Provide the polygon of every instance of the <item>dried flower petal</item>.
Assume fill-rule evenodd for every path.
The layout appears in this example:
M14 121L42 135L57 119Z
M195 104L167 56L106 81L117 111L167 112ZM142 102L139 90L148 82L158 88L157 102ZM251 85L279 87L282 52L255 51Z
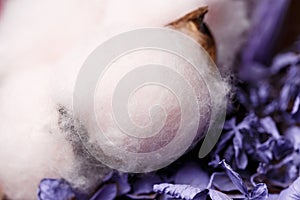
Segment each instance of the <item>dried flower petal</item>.
M267 200L268 198L268 191L267 187L264 183L260 183L256 185L255 186L251 192L249 196L249 200Z
M209 195L212 200L233 200L230 198L225 194L221 192L211 189L209 191Z
M280 29L281 24L283 21L284 15L289 7L290 0L280 0L276 1L270 0L261 0L258 5L257 9L255 11L254 16L254 20L256 25L252 28L253 31L251 35L248 43L248 47L245 48L244 55L244 62L248 64L252 62L258 62L263 63L270 60L273 46L277 36Z
M117 188L116 184L106 184L108 185L104 185L101 189L96 192L90 200L114 200L116 198L117 194Z
M193 199L197 194L202 192L206 190L201 190L200 188L196 188L188 185L177 185L164 183L162 184L155 184L153 187L153 191L159 193L168 194L175 198L179 198L189 200Z
M292 144L291 141L284 137L281 137L281 138L275 141L275 145L273 149L273 154L275 159L277 160L281 159L286 156L292 153L294 149Z
M208 174L201 169L200 166L195 163L188 163L185 165L176 173L174 181L177 184L188 184L191 186L199 188L206 188L207 185L209 181L209 178Z
M134 194L138 195L143 194L147 194L152 192L153 190L153 186L154 184L158 184L162 182L161 178L154 174L150 173L149 174L143 175L144 176L138 178L133 184L133 188Z
M225 192L230 192L238 190L237 188L225 173L215 173L212 175L213 179L212 182L213 186L217 188L219 190Z
M272 74L278 73L279 71L288 66L292 65L296 65L300 60L300 56L294 53L290 52L286 53L285 53L277 55L273 60L272 67L271 65L271 70Z
M128 174L124 173L122 174L114 174L110 180L110 182L114 182L117 186L117 196L120 196L127 193L131 190L131 187L128 182Z
M290 187L281 192L279 197L278 200L299 200L300 198L300 178L298 178L293 184L289 186Z
M223 168L228 176L238 189L240 192L246 195L248 194L248 192L247 188L244 183L240 175L234 171L232 169L224 160L220 162L220 164Z
M58 179L42 179L39 185L38 198L40 200L70 200L75 199L75 194L72 189L71 187L65 180L61 179L57 180Z

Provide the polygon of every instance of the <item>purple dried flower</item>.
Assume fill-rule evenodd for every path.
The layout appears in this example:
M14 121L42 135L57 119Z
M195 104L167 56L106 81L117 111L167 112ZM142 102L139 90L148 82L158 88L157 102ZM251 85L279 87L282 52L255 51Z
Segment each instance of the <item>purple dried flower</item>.
M245 169L247 167L248 163L248 159L244 149L243 148L243 138L240 132L238 131L237 131L233 140L233 144L235 155L235 160L236 164L239 169Z
M192 200L207 200L207 197L210 190L205 190L201 192L196 195Z
M295 182L286 189L280 193L278 200L299 200L300 198L300 178L298 178Z
M202 192L206 192L206 189L202 190L200 188L196 188L189 185L177 185L165 183L161 184L155 184L153 187L153 191L159 193L167 194L170 195L175 198L179 198L187 200L190 200L194 198L197 194Z
M187 184L194 187L201 188L206 188L207 185L209 181L209 176L206 171L205 173L198 164L194 163L188 163L179 169L174 178L174 182L177 184Z
M291 52L287 52L289 53L285 53L277 55L273 60L273 62L271 68L271 73L274 74L278 73L279 71L288 66L292 65L296 65L300 62L300 58L299 55L296 54Z
M299 93L296 98L293 106L291 114L292 114L292 118L297 122L300 122L300 93Z
M300 147L300 127L296 126L292 126L286 130L285 135L287 137L291 140L294 146L294 149L299 149Z
M41 200L70 200L75 199L76 196L71 187L65 180L61 179L57 180L58 179L42 179L39 185L38 195L38 199Z
M240 175L233 170L224 160L220 162L220 164L223 168L230 179L238 189L241 193L247 196L248 196L248 192L247 188L244 183Z
M279 160L286 156L290 154L294 151L294 149L293 145L291 141L284 137L281 137L281 138L275 141L275 144L273 150L274 159Z
M229 178L225 172L214 172L211 177L211 181L213 186L219 190L223 192L228 192L237 191L237 188Z
M103 184L100 188L93 196L91 199L92 200L108 199L113 199L118 196L121 196L126 194L131 190L131 186L128 182L128 174L124 173L121 173L113 172L109 174L103 179Z
M120 174L114 173L110 180L108 181L114 183L117 185L117 196L120 196L128 193L131 189L131 187L129 183L128 182L128 174L124 173Z
M138 194L140 195L136 194L127 194L126 196L131 199L136 200L142 199L143 200L151 200L156 199L157 194Z
M209 195L212 200L233 200L230 198L225 194L221 192L211 189L209 191Z
M262 183L258 183L260 184L255 185L253 189L249 195L249 200L267 200L268 198L268 190L266 184Z
M225 194L219 191L217 191L213 189L203 189L192 187L188 185L184 185L164 184L160 184L158 185L154 185L154 191L156 192L170 195L173 198L188 200L206 200L208 195L212 200L230 200L232 199Z
M274 138L275 139L279 139L280 137L280 136L279 132L274 121L271 117L266 117L262 119L261 118L260 123L263 127L265 131L271 134Z
M116 184L106 184L97 191L90 200L114 200L116 198L117 194L117 188Z
M248 64L255 62L264 63L270 61L271 56L275 41L278 36L280 28L284 19L284 16L287 10L291 0L261 0L258 4L258 6L253 14L254 18L254 25L252 28L252 32L249 39L247 47L244 50L243 61Z
M222 166L226 173L229 178L238 190L244 195L247 200L266 200L268 197L268 191L267 186L263 183L255 184L254 187L250 193L248 192L247 188L242 179L240 175L236 172L223 160L220 164Z
M146 174L141 177L137 178L133 184L133 190L135 195L145 194L149 194L149 193L153 192L153 186L154 184L158 184L162 182L162 180L160 177L153 173L148 173L150 174Z

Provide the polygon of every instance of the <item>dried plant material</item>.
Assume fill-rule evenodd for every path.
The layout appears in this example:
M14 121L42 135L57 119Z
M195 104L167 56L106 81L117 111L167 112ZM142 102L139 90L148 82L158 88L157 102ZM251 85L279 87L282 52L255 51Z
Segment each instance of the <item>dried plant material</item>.
M208 11L208 7L201 7L187 14L181 18L167 25L168 26L174 29L186 34L190 36L198 42L209 54L214 61L216 60L216 47L213 36L212 35L209 29L205 23L204 24L204 19L205 15Z

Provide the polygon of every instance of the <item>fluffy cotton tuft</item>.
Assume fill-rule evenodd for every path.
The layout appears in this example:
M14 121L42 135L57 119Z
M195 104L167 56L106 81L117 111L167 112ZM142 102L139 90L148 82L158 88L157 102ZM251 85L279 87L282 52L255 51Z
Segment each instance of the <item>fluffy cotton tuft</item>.
M0 194L2 189L11 199L35 199L37 185L43 177L53 178L64 177L76 187L88 190L109 171L103 166L91 167L87 165L94 166L94 160L87 155L80 146L76 137L72 138L65 127L71 126L73 122L69 114L60 112L61 107L71 114L72 92L77 73L85 59L96 46L113 35L138 27L163 26L200 6L210 5L207 21L216 38L220 62L229 67L241 43L243 34L249 26L245 13L245 5L239 1L215 0L190 0L186 1L178 0L123 0L93 0L89 1L75 0L12 0L5 1L0 19L0 109L1 116L0 125ZM93 173L99 173L95 178Z

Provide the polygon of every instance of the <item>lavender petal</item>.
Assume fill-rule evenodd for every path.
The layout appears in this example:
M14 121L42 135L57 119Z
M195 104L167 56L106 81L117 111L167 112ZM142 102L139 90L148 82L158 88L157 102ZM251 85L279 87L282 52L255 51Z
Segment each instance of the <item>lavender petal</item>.
M179 198L187 200L192 200L197 194L206 191L199 188L196 188L189 185L179 185L164 183L161 184L155 184L153 187L153 191L159 193L171 195L174 198Z
M209 191L209 195L212 200L233 200L225 194L221 192L211 189Z
M116 198L117 194L117 188L116 184L106 184L97 191L90 200L114 200Z
M278 1L270 0L261 0L258 5L257 9L255 11L254 16L254 27L252 28L252 32L247 46L244 51L243 58L243 63L251 63L255 62L264 63L269 62L271 58L272 50L274 46L275 41L278 36L280 28L284 18L283 18L287 10L291 0L276 0Z
M72 189L71 187L65 180L61 179L42 179L39 185L38 196L38 200L70 200L74 198L75 198L75 194Z
M209 175L201 169L199 165L195 163L188 163L185 165L176 173L175 178L174 180L175 184L187 184L194 187L202 188L206 188L207 185L209 181Z
M255 186L251 192L250 195L249 200L267 200L268 198L268 190L266 184L262 183L260 183L256 185Z
M236 186L240 192L247 196L248 195L248 191L247 188L244 183L240 175L236 172L235 172L224 160L220 162L220 164L223 168L228 176L231 180Z
M295 182L286 189L281 192L279 196L278 200L299 200L300 198L300 178L298 178Z

